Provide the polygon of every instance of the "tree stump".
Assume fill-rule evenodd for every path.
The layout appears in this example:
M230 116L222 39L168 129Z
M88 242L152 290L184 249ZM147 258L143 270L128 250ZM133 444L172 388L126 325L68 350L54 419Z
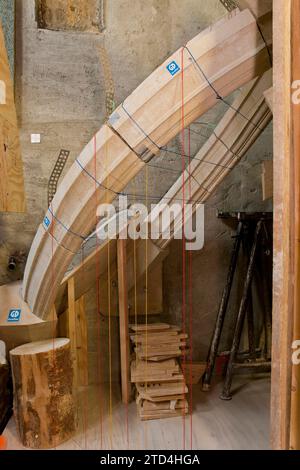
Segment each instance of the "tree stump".
M76 426L74 397L72 392L73 384L73 371L70 353L70 340L65 338L58 338L25 344L10 351L14 391L14 413L19 434L24 446L36 449L42 449L54 447L69 439L74 434Z

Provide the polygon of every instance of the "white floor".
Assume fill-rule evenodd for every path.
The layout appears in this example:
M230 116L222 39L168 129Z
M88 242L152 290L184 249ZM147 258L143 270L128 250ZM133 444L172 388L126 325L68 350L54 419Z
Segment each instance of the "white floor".
M228 402L219 400L220 385L215 385L210 393L202 393L200 385L193 386L193 412L191 416L144 422L139 419L134 401L127 407L120 402L119 389L117 384L113 385L110 390L108 385L90 387L81 391L79 395L78 418L79 422L78 431L74 438L61 445L56 449L154 449L198 449L269 449L269 419L270 379L266 377L250 378L234 378L234 398ZM12 450L23 449L18 438L13 418L4 432L8 442L8 449ZM103 403L101 408L98 403Z

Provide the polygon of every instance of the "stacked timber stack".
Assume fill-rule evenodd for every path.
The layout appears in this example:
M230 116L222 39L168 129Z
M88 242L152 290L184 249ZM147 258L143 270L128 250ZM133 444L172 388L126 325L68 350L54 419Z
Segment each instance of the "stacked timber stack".
M186 345L187 335L181 333L178 327L160 323L161 324L135 325L130 326L132 331L131 340L134 345L135 358L131 364L131 382L135 383L137 391L137 403L139 414L142 420L158 419L186 415L188 411L188 404L186 398L186 394L188 390L179 362L179 358L183 355Z

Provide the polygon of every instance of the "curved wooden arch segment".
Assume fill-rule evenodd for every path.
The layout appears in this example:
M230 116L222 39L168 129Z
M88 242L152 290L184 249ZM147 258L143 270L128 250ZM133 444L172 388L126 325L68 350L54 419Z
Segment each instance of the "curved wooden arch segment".
M54 300L63 277L75 253L81 246L82 238L88 235L96 224L96 206L101 202L110 202L140 170L151 156L159 151L159 147L168 143L181 129L181 108L184 103L186 126L203 114L217 102L217 96L212 86L224 97L257 76L261 76L269 67L269 58L265 43L260 34L254 16L247 10L235 12L199 34L165 62L142 83L112 115L108 125L104 125L84 150L62 181L43 222L39 229L33 242L26 266L23 287L24 299L36 315L45 319ZM181 91L182 67L184 74L184 95ZM198 66L204 71L205 79Z
M272 119L272 115L264 98L264 92L272 85L272 70L270 69L260 79L256 79L247 85L224 116L216 128L214 133L223 140L221 141L213 134L199 151L184 175L186 187L191 187L191 194L190 203L198 200L204 202L219 184L244 155ZM81 298L97 281L101 294L101 307L103 313L107 313L108 307L107 295L108 289L108 277L107 273L108 249L110 253L111 269L111 281L117 282L116 263L116 240L110 240L98 247L81 263L65 276L58 291L56 302L57 312L63 312L66 307L67 283L73 276L75 285L75 299ZM127 265L129 298L130 300L135 283L143 278L145 271L149 267L148 276L151 280L152 272L168 253L167 246L170 240L160 238L156 240L137 240L134 248L132 240L127 240ZM150 214L149 219L154 220L158 219L164 210L164 203L171 202L179 202L182 198L182 175L174 184ZM133 251L135 247L136 267L135 272L132 271ZM145 246L147 242L147 266L145 262ZM180 229L180 222L176 220L176 230ZM209 195L202 187L209 188ZM166 231L170 227L164 227Z
M0 212L25 212L25 199L23 175L23 169L20 146L18 125L14 100L14 93L3 33L0 21Z

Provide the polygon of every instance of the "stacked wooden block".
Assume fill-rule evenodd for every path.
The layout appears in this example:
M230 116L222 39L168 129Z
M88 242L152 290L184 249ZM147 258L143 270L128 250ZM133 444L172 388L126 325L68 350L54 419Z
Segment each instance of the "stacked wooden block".
M134 346L135 357L131 364L131 382L135 383L137 391L137 403L139 414L142 420L158 419L184 415L188 413L188 404L186 398L188 390L178 359L183 354L186 347L187 334L180 333L180 328L170 325L161 323L142 325L132 325L131 340Z

